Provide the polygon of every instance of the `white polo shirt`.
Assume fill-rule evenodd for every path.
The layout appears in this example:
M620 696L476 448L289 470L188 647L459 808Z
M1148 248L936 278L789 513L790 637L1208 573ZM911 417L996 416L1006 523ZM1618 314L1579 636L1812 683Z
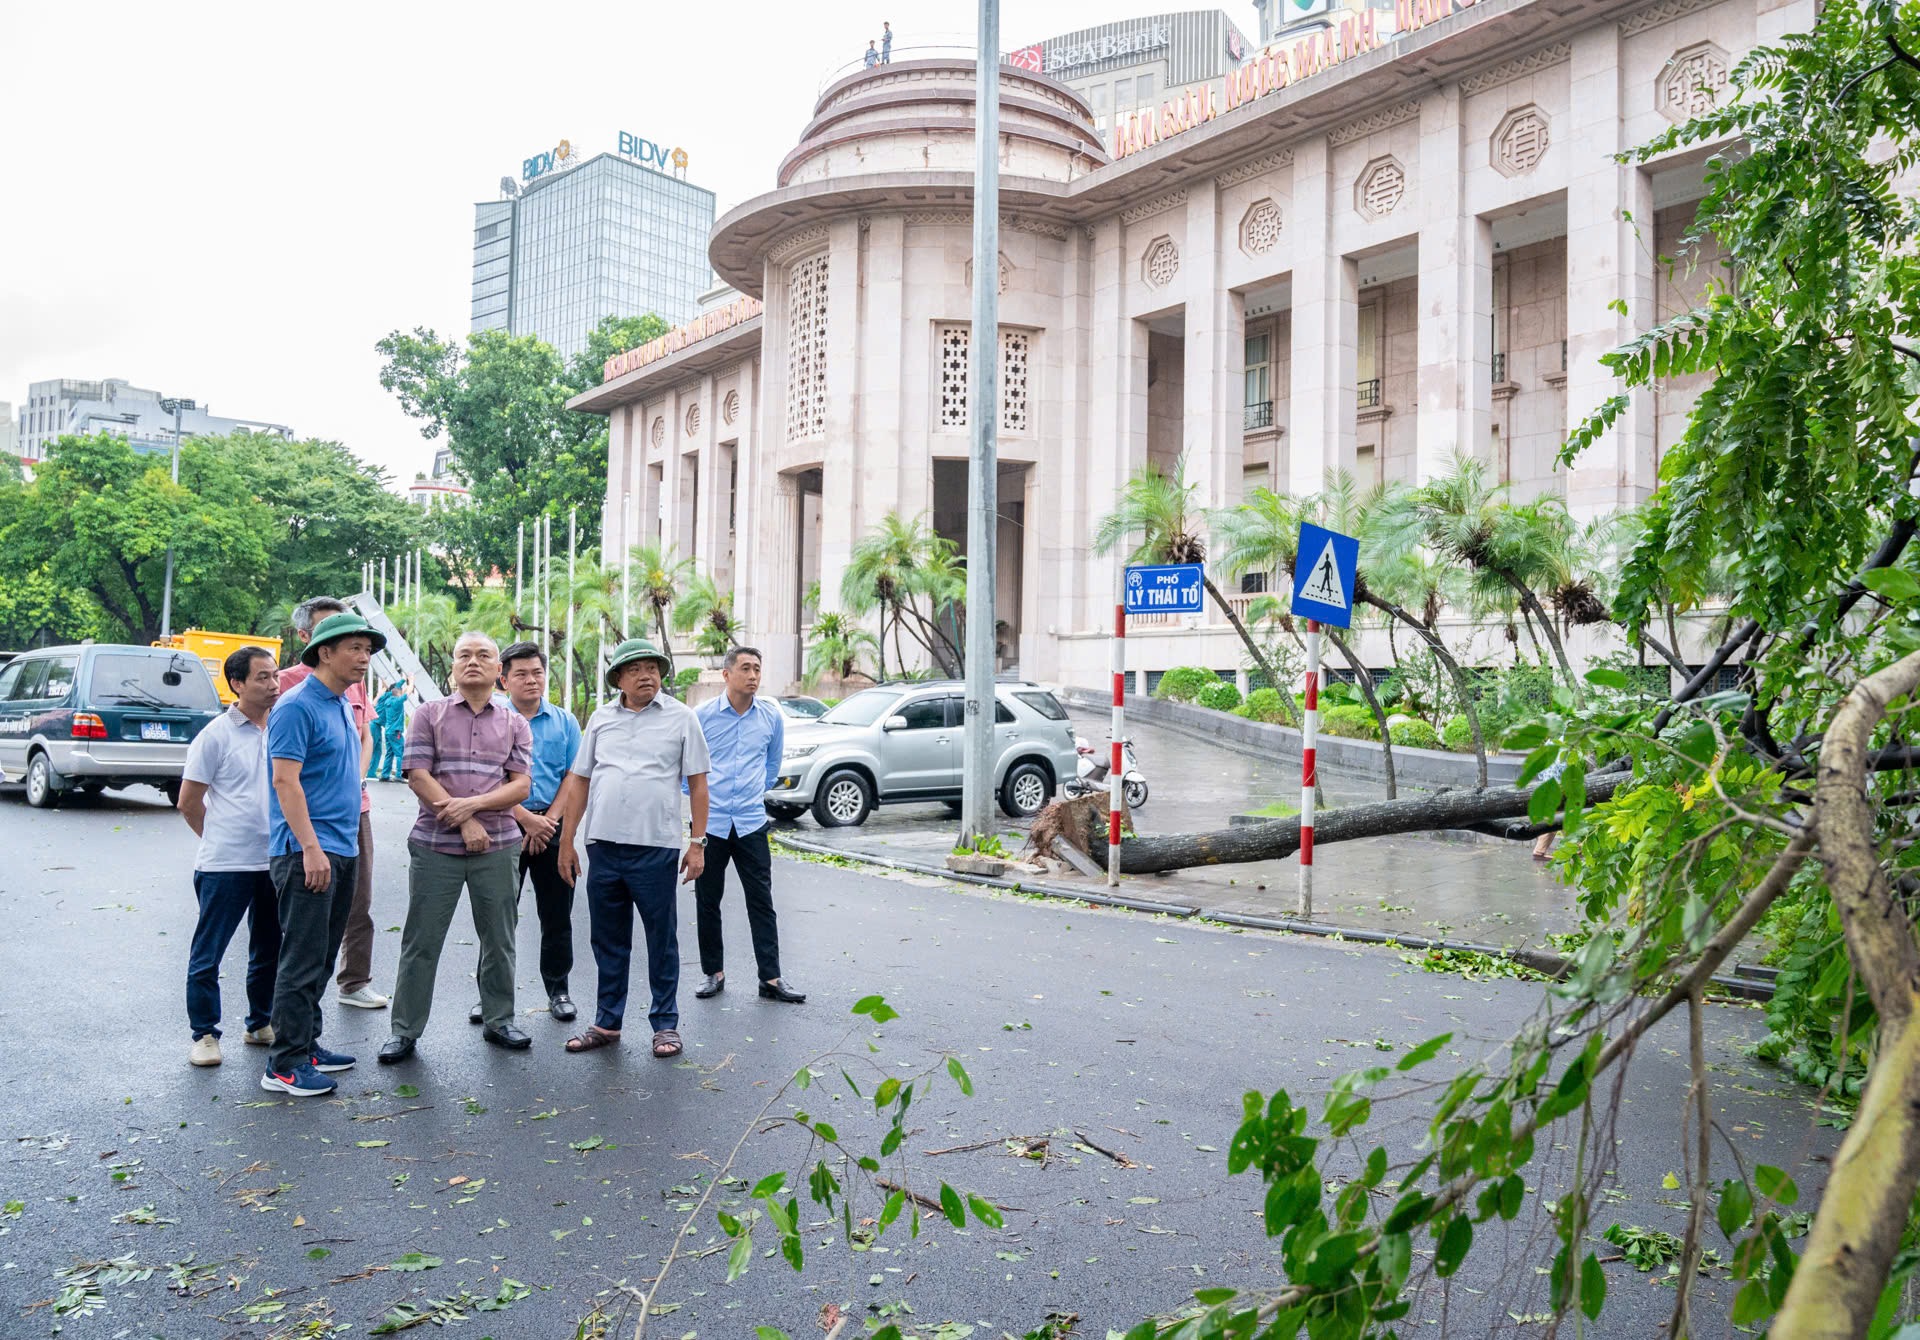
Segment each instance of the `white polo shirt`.
M182 779L207 785L203 831L196 858L196 870L204 872L265 871L270 867L268 800L270 781L265 729L251 723L237 706L232 706L206 726L190 745Z

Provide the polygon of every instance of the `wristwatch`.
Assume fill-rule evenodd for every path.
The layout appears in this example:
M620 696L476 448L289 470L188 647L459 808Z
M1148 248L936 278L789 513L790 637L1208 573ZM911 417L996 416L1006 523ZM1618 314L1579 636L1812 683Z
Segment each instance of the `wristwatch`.
M697 836L690 836L690 841L691 845L705 849L709 838L705 835L699 835Z

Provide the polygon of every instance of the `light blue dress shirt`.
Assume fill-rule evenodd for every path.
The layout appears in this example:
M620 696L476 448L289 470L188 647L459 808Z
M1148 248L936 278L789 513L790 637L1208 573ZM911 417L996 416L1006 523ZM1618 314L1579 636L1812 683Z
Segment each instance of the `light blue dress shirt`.
M583 731L573 716L544 698L537 713L528 720L532 735L532 755L529 796L523 805L529 810L544 811L552 805L569 766L578 752ZM496 697L496 702L505 701L512 711L510 699Z
M707 743L710 760L708 775L709 798L708 835L722 838L756 832L770 823L763 796L778 777L784 748L784 717L776 702L757 696L746 713L735 713L724 693L694 709Z

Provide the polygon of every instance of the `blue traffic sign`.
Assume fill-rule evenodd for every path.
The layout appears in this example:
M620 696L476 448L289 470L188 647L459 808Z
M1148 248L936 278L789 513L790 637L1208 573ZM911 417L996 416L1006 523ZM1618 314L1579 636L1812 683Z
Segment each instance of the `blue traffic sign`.
M1356 582L1358 540L1303 521L1300 529L1294 571L1294 590L1291 611L1294 615L1342 628L1350 627Z
M1204 590L1202 564L1176 565L1130 565L1126 568L1124 609L1127 614L1161 613L1197 613L1203 610Z

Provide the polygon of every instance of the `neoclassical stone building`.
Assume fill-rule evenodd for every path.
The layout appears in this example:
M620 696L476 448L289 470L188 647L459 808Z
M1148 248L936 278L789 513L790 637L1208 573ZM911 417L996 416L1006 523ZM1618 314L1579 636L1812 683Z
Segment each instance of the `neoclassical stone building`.
M1091 554L1091 529L1132 471L1182 458L1200 507L1230 506L1256 485L1313 493L1333 466L1369 480L1422 481L1444 468L1455 449L1477 453L1520 499L1552 492L1583 519L1643 500L1698 388L1678 383L1640 397L1571 473L1553 463L1565 431L1617 390L1597 356L1692 300L1718 263L1687 240L1708 154L1696 151L1639 168L1614 157L1722 95L1729 68L1747 49L1813 23L1812 0L1479 0L1403 0L1400 32L1389 40L1355 28L1256 54L1229 83L1225 104L1173 106L1101 144L1085 103L1050 78L1002 66L999 489L1003 663L1031 677L1089 685L1103 682L1116 560ZM832 609L850 549L890 509L964 544L971 258L973 64L960 59L895 62L827 88L770 190L719 220L709 250L716 271L743 296L661 341L612 359L605 384L572 404L611 419L606 545L669 541L730 586L775 685L794 678L803 659L803 598L814 581ZM1145 672L1176 664L1240 665L1234 637L1212 612L1199 624L1142 621L1129 660ZM1499 650L1490 630L1473 647L1487 661Z

